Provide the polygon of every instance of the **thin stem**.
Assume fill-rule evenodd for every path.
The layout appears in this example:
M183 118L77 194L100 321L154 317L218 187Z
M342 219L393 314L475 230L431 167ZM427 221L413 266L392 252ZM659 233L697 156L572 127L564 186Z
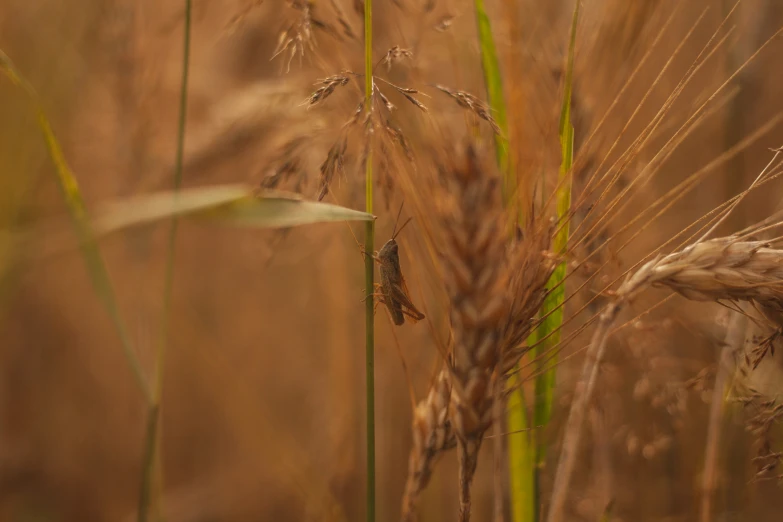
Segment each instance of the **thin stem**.
M374 522L376 505L375 496L375 406L374 373L375 369L374 354L374 265L373 258L369 255L365 255L365 287L367 298L365 304L365 323L366 335L365 339L366 357L366 410L367 492L367 522ZM372 0L365 0L364 15L365 43L365 110L372 111L373 78L372 27ZM365 211L371 214L373 210L373 178L372 165L373 157L371 143L368 143L365 177L366 194ZM374 221L368 221L366 225L365 242L364 249L368 254L374 251ZM370 134L366 139L372 139Z
M169 233L165 274L162 318L156 356L155 375L152 392L152 402L149 408L141 490L139 500L138 521L145 522L148 518L150 496L156 468L160 479L157 487L162 488L162 467L160 451L160 415L166 354L167 350L174 270L174 260L178 221L176 214L171 221ZM189 69L191 24L191 0L185 0L183 52L177 142L174 175L174 190L178 192L182 184L184 147ZM160 494L156 500L160 500Z

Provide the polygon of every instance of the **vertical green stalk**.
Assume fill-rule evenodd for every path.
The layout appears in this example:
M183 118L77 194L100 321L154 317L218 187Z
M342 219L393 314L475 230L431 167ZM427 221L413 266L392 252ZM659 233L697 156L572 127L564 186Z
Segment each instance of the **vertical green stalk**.
M573 164L573 150L574 130L571 120L571 108L573 69L576 33L579 10L579 0L576 0L571 26L563 95L559 125L559 137L561 149L561 163L559 171L560 182L556 198L556 207L558 219L558 230L554 238L553 247L556 253L565 254L567 248L570 227L568 222L571 206L571 194L572 182L569 177ZM560 331L563 321L563 304L565 296L565 289L562 282L566 274L566 262L561 262L554 270L547 287L556 289L547 296L540 312L545 318L535 333L537 339L548 338L546 342L539 345L533 357L550 349L560 342ZM556 372L556 365L551 365L551 358L541 358L548 360L540 364L549 366L536 377L533 419L534 426L546 426L551 418ZM547 447L545 441L539 438L535 447L535 497L540 500L540 472L546 461ZM539 517L540 501L536 500L536 521Z
M375 492L375 406L374 373L375 369L374 354L374 259L369 255L365 255L365 286L367 298L365 305L365 323L366 335L365 339L366 357L366 410L367 492L367 522L374 522L376 505ZM364 17L365 43L365 110L372 111L373 78L372 30L372 0L365 0ZM373 173L372 168L373 156L372 143L367 143L368 149L366 160L365 182L366 190L365 212L372 214L373 210ZM368 221L366 225L364 250L368 253L374 252L374 221Z
M148 413L148 421L145 442L142 481L139 500L138 513L138 522L145 522L148 518L151 493L156 468L160 477L163 473L160 446L161 439L160 430L160 414L163 386L163 380L167 347L173 283L175 246L179 220L174 216L171 221L168 242L164 285L163 308L158 346L156 356L155 377L152 393L152 401ZM182 180L189 68L191 20L191 0L185 0L183 56L177 140L174 175L174 191L180 191ZM157 485L162 490L162 478L160 478Z
M536 446L535 441L536 431L528 429L536 425L526 407L524 395L515 372L508 382L509 395L506 418L507 430L510 434L507 441L512 519L516 522L533 522L536 518L537 497L535 483ZM502 198L504 206L516 214L520 225L522 221L521 205L516 205L517 182L515 166L511 162L508 149L508 118L501 71L493 36L491 24L485 9L483 0L474 0L481 56L488 101L502 134L495 136L495 146L498 165L502 176Z

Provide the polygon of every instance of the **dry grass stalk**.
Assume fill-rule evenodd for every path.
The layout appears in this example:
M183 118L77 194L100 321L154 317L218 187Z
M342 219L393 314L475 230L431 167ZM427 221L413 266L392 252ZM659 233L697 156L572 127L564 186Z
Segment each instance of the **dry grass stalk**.
M402 506L402 522L412 522L416 520L416 508L420 494L426 487L430 479L432 471L437 460L443 452L456 446L456 440L448 414L451 392L450 378L448 369L443 369L430 390L427 398L419 403L414 411L413 426L413 445L409 459L409 469Z
M562 520L566 496L580 439L584 416L595 384L598 368L603 357L610 328L617 316L633 297L646 288L653 286L669 288L692 300L705 301L748 301L765 309L768 316L775 312L779 318L783 308L783 250L771 248L769 243L761 241L741 241L736 237L730 236L696 243L680 251L648 262L624 282L614 294L613 300L604 310L587 352L581 379L583 389L573 402L565 430L565 437L557 470L548 520L554 522Z
M506 282L507 278L506 249L498 198L497 179L487 175L472 147L468 146L461 164L453 164L441 181L446 185L437 202L438 214L445 235L442 250L443 275L451 306L450 315L454 344L453 377L453 392L450 413L451 420L458 444L460 513L459 520L465 522L470 519L471 499L470 489L477 463L477 458L485 432L491 424L495 369L498 362L502 325L507 306Z

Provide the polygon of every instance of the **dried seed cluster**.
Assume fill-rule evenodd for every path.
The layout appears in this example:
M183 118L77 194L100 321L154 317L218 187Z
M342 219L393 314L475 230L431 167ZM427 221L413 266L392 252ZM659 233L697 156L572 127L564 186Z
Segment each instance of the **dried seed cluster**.
M435 85L435 87L449 96L456 101L459 106L469 111L481 119L489 123L493 130L497 135L502 133L497 123L490 113L490 110L485 103L473 95L467 92L453 90L441 85Z
M451 397L451 384L448 370L444 369L440 373L430 390L426 399L420 402L415 408L413 418L413 445L409 459L409 472L403 499L402 516L403 522L413 522L416 517L416 507L419 495L424 490L428 483L435 464L443 451L456 447L456 440L448 414Z

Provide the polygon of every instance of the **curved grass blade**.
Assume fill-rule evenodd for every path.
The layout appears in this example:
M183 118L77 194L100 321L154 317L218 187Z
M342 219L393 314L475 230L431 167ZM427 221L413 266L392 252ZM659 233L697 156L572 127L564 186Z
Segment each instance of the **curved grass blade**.
M296 194L278 191L258 192L254 187L239 184L212 186L161 192L136 197L107 205L94 221L96 233L101 236L137 226L148 225L171 218L187 218L207 222L215 222L243 228L279 228L326 222L351 221L372 221L374 217L367 213L332 204L305 200Z
M124 355L140 390L149 404L151 398L151 392L140 363L132 347L128 333L120 315L113 287L101 253L97 246L84 202L82 198L77 180L67 163L59 143L34 89L17 70L8 56L0 50L0 71L16 86L26 94L36 113L38 125L42 133L50 157L54 165L59 185L77 235L92 284L102 302L118 333Z
M87 223L92 232L91 240L101 239L126 230L152 225L175 218L208 223L215 223L244 228L278 228L328 222L351 221L374 221L374 215L331 204L303 200L296 194L277 191L259 192L256 188L246 185L237 184L201 187L174 191L164 191L130 198L100 206L94 213L95 217ZM39 253L34 259L40 259L59 254L84 244L84 239L80 238L75 242L70 236L65 237L57 219L50 227L46 224L19 231L0 231L0 238L9 243L14 242L30 245L28 249Z

